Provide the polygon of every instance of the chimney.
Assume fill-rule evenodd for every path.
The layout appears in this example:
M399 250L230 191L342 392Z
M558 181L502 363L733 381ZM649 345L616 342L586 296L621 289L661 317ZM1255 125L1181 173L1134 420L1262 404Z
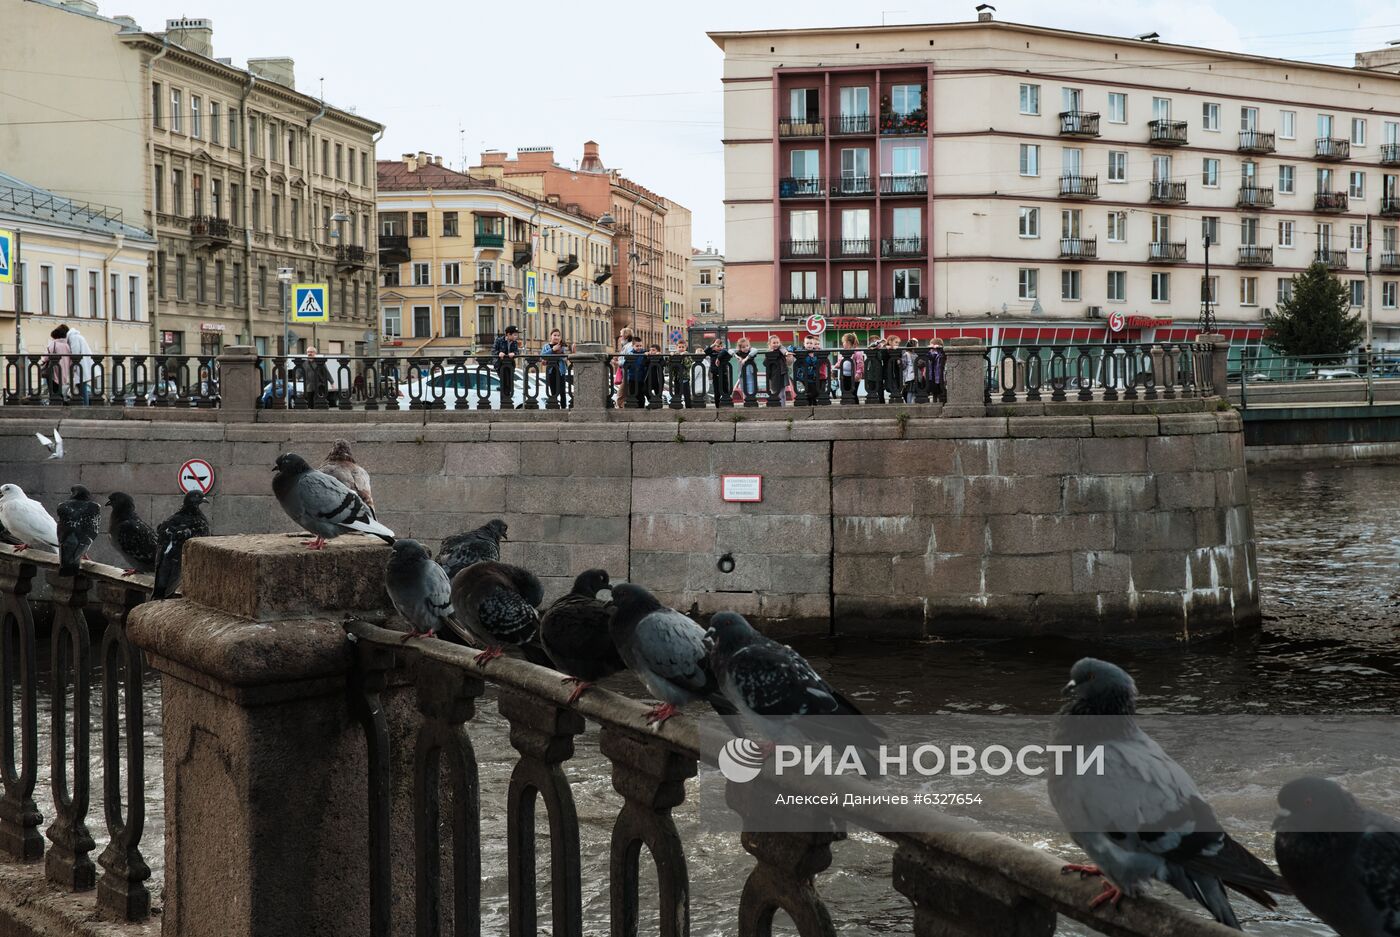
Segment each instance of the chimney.
M416 172L418 165L417 156L413 153L403 154L403 160L408 172Z
M439 167L443 166L443 157L440 155L433 157L434 166L435 165Z
M600 156L598 143L590 140L585 142L583 150L583 157L578 171L596 173L603 172L605 168Z
M978 5L976 8L978 22L989 22L993 21L996 8L989 4L984 3Z
M484 167L491 166L503 166L506 159L506 152L498 150L489 150L482 153L480 159L480 165Z
M141 31L138 22L132 17L128 15L117 15L112 17L114 21L122 25L124 32L137 32Z
M166 35L169 41L193 53L212 58L212 20L204 18L181 18L166 20Z
M89 0L65 0L61 4L62 7L77 12L93 15L97 15L99 10L98 4Z
M294 60L289 57L264 57L247 59L247 70L260 79L282 85L288 88L295 89L294 75Z

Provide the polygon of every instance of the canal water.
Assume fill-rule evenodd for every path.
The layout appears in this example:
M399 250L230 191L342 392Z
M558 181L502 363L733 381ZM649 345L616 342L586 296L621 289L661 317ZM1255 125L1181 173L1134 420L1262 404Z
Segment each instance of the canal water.
M1202 714L1256 712L1291 714L1334 712L1400 714L1400 574L1400 464L1309 469L1259 470L1250 473L1265 616L1260 634L1169 648L1124 650L1058 639L979 643L890 644L842 638L803 643L799 648L823 673L870 713L1053 713L1071 663L1088 653L1111 658L1135 674L1144 712ZM909 934L909 905L889 887L890 847L877 836L857 834L834 847L835 862L818 881L840 935ZM740 890L751 863L732 834L707 831L691 799L675 812L689 861L694 936L721 937L731 933ZM505 933L505 832L502 805L513 756L504 724L488 697L470 728L482 769L484 933ZM577 758L568 765L582 826L584 905L590 932L607 919L607 846L619 803L592 730L579 740ZM163 863L158 696L153 683L148 691L147 755L150 798L145 841L158 895ZM1250 933L1286 937L1329 934L1294 902L1268 913L1239 898L1235 905ZM1068 858L1078 855L1066 838L1022 835L1024 842ZM1272 856L1268 830L1236 831L1238 838L1266 857ZM91 813L99 853L105 841L98 784ZM51 813L46 777L40 779L39 801L47 818ZM47 714L42 714L40 752L48 752ZM1059 934L1088 934L1080 925L1064 921ZM93 769L100 767L100 753L94 744ZM655 915L655 895L646 906Z

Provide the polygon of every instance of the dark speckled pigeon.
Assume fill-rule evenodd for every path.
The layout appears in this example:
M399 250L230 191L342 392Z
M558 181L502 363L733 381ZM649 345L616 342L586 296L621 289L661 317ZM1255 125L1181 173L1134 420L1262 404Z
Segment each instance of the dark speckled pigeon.
M1277 905L1270 893L1290 894L1287 883L1225 832L1187 772L1135 723L1136 687L1130 676L1114 664L1086 657L1074 665L1066 692L1073 695L1056 727L1056 743L1104 747L1104 772L1051 774L1048 784L1050 800L1072 838L1096 864L1091 866L1067 865L1064 870L1105 877L1104 888L1092 906L1142 894L1152 879L1163 881L1206 908L1221 924L1241 929L1224 888L1229 887L1270 909Z
M714 676L710 669L704 629L689 617L660 603L648 590L633 584L623 583L612 586L612 611L609 627L615 646L628 667L660 702L648 715L648 722L660 723L674 715L680 706L702 699L719 699Z
M464 568L479 562L500 561L500 540L507 539L507 524L499 519L494 519L476 529L448 537L442 542L436 559L451 579Z
M1277 795L1280 811L1275 823L1275 854L1281 872L1301 902L1342 937L1400 937L1400 820L1361 805L1351 794L1333 781L1307 776L1287 783Z
M155 531L137 515L134 502L130 495L123 492L113 492L105 504L111 508L108 531L111 541L129 564L123 574L127 576L154 572L157 547L157 536Z
M605 603L611 596L608 573L601 569L591 569L576 577L571 591L555 601L541 617L539 631L540 643L555 668L566 675L566 681L576 684L568 702L573 703L595 682L617 673L626 667L615 646L608 627L609 612Z
M476 656L477 664L483 666L489 661L502 655L504 646L518 647L529 643L535 638L539 623L537 608L543 601L543 589L538 579L526 569L495 562L484 562L471 565L459 572L452 580L451 598L456 618L485 650Z
M157 527L157 551L153 595L154 599L164 599L173 594L178 587L182 573L183 547L186 541L196 537L209 536L211 532L209 521L203 514L199 506L209 499L199 491L191 491L184 496L182 507Z
M77 484L70 489L71 498L61 503L56 513L57 520L56 528L59 538L60 554L59 576L76 576L80 571L81 562L100 534L101 506L92 500L87 488Z

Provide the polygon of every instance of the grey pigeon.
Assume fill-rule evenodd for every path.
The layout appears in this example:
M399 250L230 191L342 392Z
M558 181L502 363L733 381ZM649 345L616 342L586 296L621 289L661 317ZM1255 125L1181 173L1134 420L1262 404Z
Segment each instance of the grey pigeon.
M351 452L349 441L342 439L336 441L319 470L332 476L358 494L372 512L375 506L372 495L369 473L355 461Z
M717 698L715 678L709 667L705 630L692 619L674 609L664 606L645 588L629 583L613 585L609 628L616 648L628 667L660 702L648 715L648 722L660 723L674 715L680 706L699 700Z
M127 576L154 572L157 547L157 536L155 531L137 515L133 499L125 492L113 492L105 504L111 508L108 531L111 541L129 564L123 574Z
M183 547L189 539L211 535L210 523L199 508L209 498L197 490L186 493L181 508L156 527L157 547L153 599L164 599L173 594L178 587L182 575Z
M302 457L294 453L285 453L277 459L274 468L273 491L287 515L315 537L305 545L311 550L323 549L330 539L346 533L361 533L376 536L390 544L394 542L394 533L375 519L373 512L357 494L337 479L323 472L313 470Z
M19 541L14 552L22 552L32 547L37 547L55 554L59 552L57 526L55 521L38 501L28 498L17 484L0 485L0 522Z
M70 488L71 498L58 506L56 528L59 538L60 554L59 576L76 576L80 571L81 560L85 557L100 533L101 507L93 500L87 488L78 484Z
M470 565L452 579L451 597L456 619L486 649L475 657L480 666L502 655L504 646L520 647L535 639L539 623L537 609L543 600L543 589L538 579L528 570L502 563L484 562Z
M1062 710L1056 731L1056 743L1104 748L1104 772L1051 774L1048 784L1050 800L1072 838L1096 865L1067 865L1064 870L1105 877L1103 890L1090 907L1142 894L1152 879L1162 881L1203 906L1222 924L1241 930L1224 888L1228 886L1269 909L1277 906L1270 893L1290 894L1287 883L1226 833L1187 772L1138 726L1135 719L1136 687L1130 676L1114 664L1087 657L1075 663L1066 690L1074 699Z
M608 573L601 569L590 569L576 577L570 592L556 600L541 617L539 628L540 643L555 669L566 675L566 681L576 685L568 700L572 704L594 683L623 670L626 666L615 647L608 627L609 613L604 597L611 598Z
M435 637L444 625L455 631L461 629L452 617L451 584L443 569L432 560L431 554L425 546L416 540L404 538L394 542L385 570L385 586L395 608L413 629L402 638Z
M1354 796L1333 781L1307 776L1287 783L1277 795L1280 811L1275 823L1275 856L1282 874L1302 903L1342 937L1400 937L1400 820L1361 805Z
M437 555L437 561L446 571L450 579L462 570L478 562L494 562L500 559L499 541L507 538L507 523L497 518L476 529L448 537L442 542Z

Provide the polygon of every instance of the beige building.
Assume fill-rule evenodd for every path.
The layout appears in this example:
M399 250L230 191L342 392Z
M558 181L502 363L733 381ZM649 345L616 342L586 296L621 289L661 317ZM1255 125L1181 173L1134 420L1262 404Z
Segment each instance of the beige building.
M664 281L663 286L663 327L666 334L667 347L674 346L676 338L686 336L687 321L694 315L689 271L692 246L692 222L690 210L670 199L666 199L667 212L664 223L663 250Z
M384 345L414 353L449 355L486 351L509 324L518 326L530 352L537 351L550 330L558 327L566 342L607 342L611 326L613 254L612 231L577 206L485 173L465 174L443 166L442 159L422 152L378 164L379 220L380 324ZM524 293L528 273L536 277L538 312L527 315Z
M984 8L977 23L713 33L724 54L728 320L790 326L816 311L838 318L838 328L918 334L961 331L1026 341L1180 337L1194 334L1203 290L1212 293L1220 323L1238 340L1259 341L1265 312L1287 294L1292 275L1321 259L1346 283L1358 310L1373 310L1377 344L1400 348L1400 79L1392 59L1369 53L1347 68L994 21Z
M708 332L717 337L725 323L724 304L724 255L711 246L703 250L692 249L688 274L690 289L691 313L689 319L691 345L705 338Z
M0 162L24 178L73 198L106 202L122 209L125 221L153 232L158 239L148 306L158 351L210 354L235 341L255 344L260 353L277 353L283 348L285 302L277 271L288 269L296 282L327 282L330 323L294 328L293 350L315 343L325 352L365 353L374 334L374 144L383 126L297 91L290 58L252 59L245 70L214 56L210 20L172 19L164 32L145 32L130 17L104 18L90 0L0 0L0 13L7 25L6 46L22 59L14 72L0 68L0 91L7 101L24 98L23 112L11 111L25 131L0 138ZM66 62L61 74L50 66L57 59Z

